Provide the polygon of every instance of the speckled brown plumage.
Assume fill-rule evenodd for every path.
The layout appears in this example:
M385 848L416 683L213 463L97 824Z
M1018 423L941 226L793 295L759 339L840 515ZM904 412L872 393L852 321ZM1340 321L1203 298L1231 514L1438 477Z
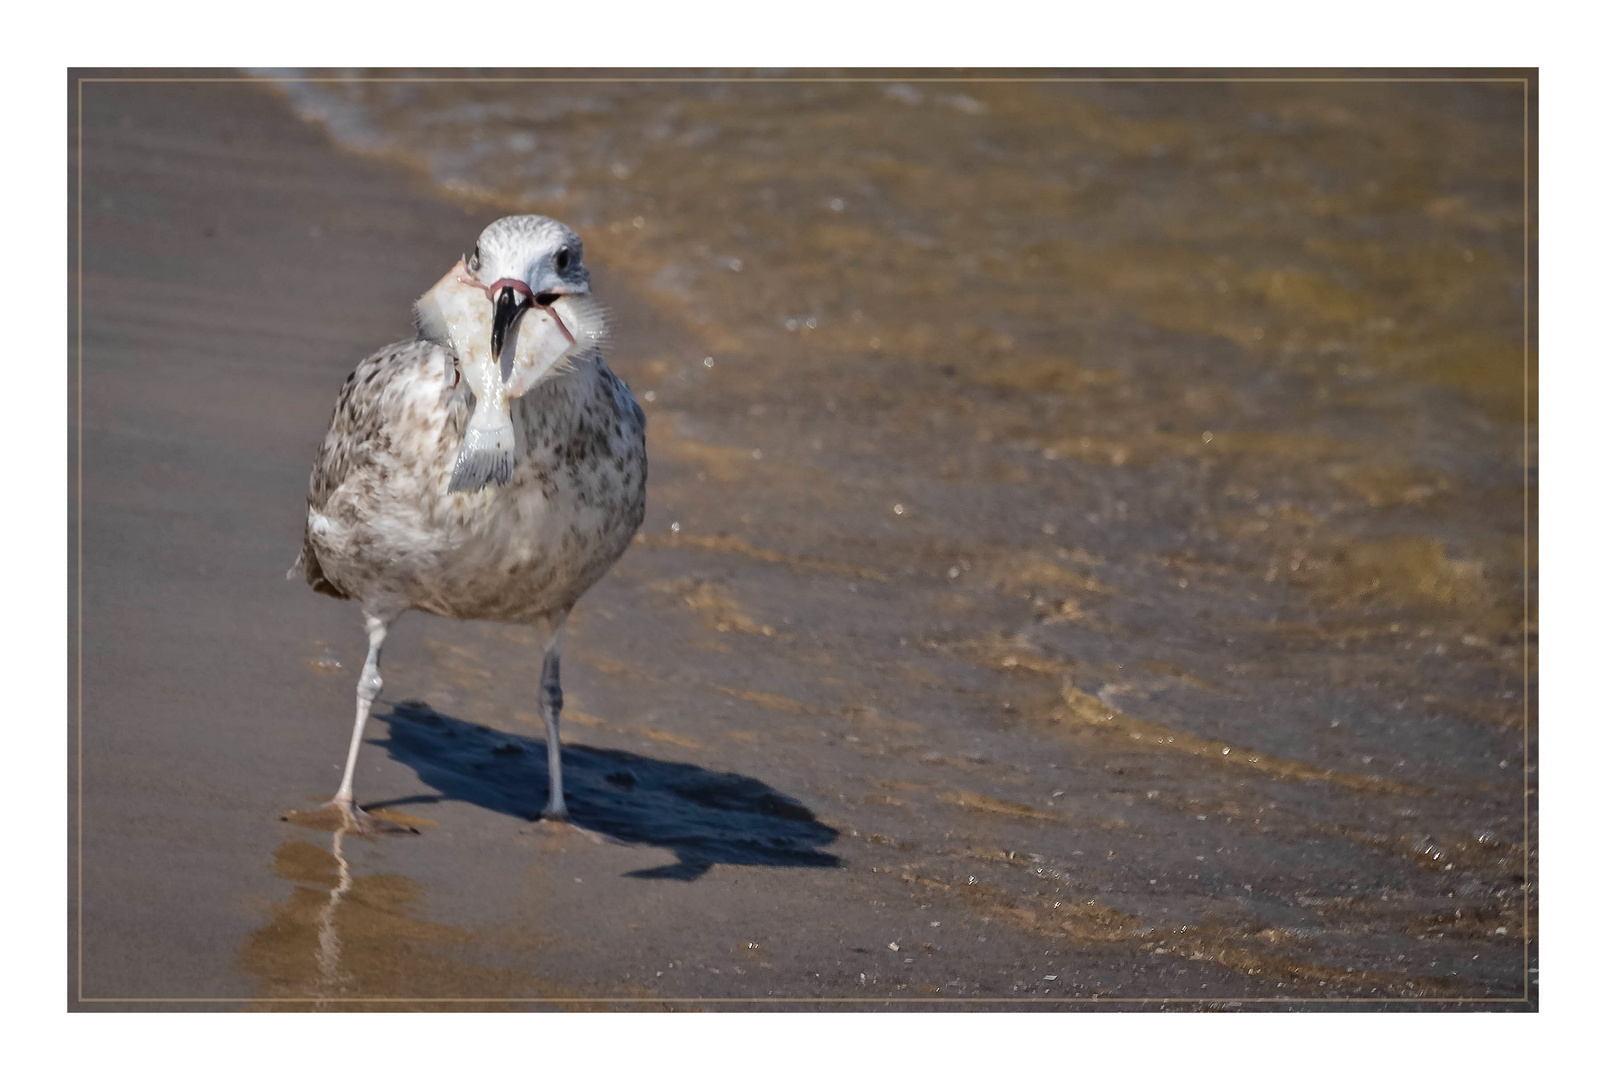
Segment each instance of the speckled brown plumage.
M447 349L433 342L415 341L390 345L361 362L340 390L331 424L318 452L309 482L308 519L300 563L313 589L394 614L412 608L456 618L527 622L570 607L627 548L645 510L645 417L627 388L595 351L511 404L521 449L509 483L472 492L446 492L473 400Z

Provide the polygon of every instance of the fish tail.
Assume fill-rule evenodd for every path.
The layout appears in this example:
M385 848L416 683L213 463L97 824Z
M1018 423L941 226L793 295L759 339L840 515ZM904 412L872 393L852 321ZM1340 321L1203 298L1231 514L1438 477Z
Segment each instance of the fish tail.
M494 427L476 427L471 423L459 451L447 492L467 491L476 492L493 482L499 485L507 483L513 473L515 441L511 423Z

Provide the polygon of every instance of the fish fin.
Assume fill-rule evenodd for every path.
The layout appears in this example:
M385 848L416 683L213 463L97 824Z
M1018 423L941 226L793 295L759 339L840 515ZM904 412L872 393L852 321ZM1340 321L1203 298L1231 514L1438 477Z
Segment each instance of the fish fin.
M479 491L493 481L499 485L504 484L511 478L514 462L514 439L512 427L489 429L471 428L465 436L457 457L447 492L467 491L474 492Z
M413 317L418 339L448 347L451 339L451 327L441 305L440 290L460 283L460 276L464 269L461 261L414 303Z
M612 319L611 311L607 306L590 295L570 297L577 325L577 341L571 349L583 352L592 348L605 350L608 345Z

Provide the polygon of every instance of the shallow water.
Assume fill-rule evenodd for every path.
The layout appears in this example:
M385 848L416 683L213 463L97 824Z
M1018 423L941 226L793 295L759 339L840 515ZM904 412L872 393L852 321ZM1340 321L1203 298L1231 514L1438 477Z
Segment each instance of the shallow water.
M407 165L480 213L545 212L578 228L592 264L651 308L652 325L621 326L613 363L648 408L653 469L649 516L635 550L575 613L570 732L613 750L645 747L772 782L853 843L849 866L872 862L918 906L962 896L979 919L1072 951L1100 942L1205 961L1275 995L1521 997L1526 984L1524 772L1537 714L1528 681L1537 662L1524 585L1532 507L1534 397L1525 389L1525 102L1521 83L821 81L283 82L294 108L350 149ZM496 658L437 644L429 703L508 727L491 695ZM1010 992L1120 993L1132 984L1082 971ZM1002 992L1010 978L970 966L971 987ZM915 986L899 969L880 975L879 992Z
M286 84L301 114L323 119L340 141L416 163L446 189L564 218L588 234L592 258L640 286L749 394L797 395L892 364L929 365L948 379L935 394L908 385L893 404L896 423L930 429L953 425L944 442L996 442L1102 465L1204 470L1228 490L1221 516L1295 499L1309 531L1421 536L1368 549L1352 572L1290 569L1337 591L1496 609L1502 626L1518 618L1512 587L1521 577L1509 542L1521 529L1521 418L1534 406L1523 385L1523 101L1521 84L742 82L550 83L355 82ZM680 378L708 379L692 355L621 356L639 385L672 401ZM826 395L851 410L854 393L832 384ZM1478 529L1479 513L1499 501L1499 522Z

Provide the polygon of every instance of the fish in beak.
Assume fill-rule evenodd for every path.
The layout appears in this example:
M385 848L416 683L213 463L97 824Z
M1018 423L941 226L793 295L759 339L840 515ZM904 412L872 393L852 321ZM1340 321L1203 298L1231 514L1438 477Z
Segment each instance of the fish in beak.
M534 217L513 219L514 228L493 223L473 250L417 301L415 315L420 336L447 347L454 359L453 388L460 377L474 399L447 491L474 492L510 481L519 444L515 428L513 402L546 380L568 370L600 346L606 332L606 312L590 296L589 274L582 264L579 239L562 226Z

